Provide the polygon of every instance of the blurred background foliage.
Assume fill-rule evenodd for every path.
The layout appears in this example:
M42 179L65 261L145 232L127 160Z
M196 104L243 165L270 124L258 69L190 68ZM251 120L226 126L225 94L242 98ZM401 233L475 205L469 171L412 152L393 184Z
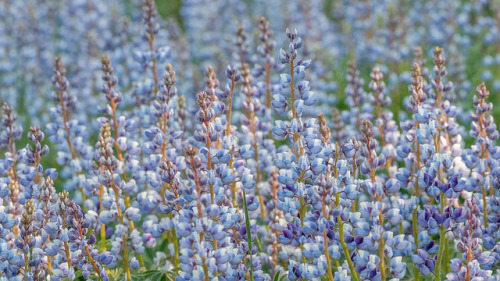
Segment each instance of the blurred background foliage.
M481 77L481 70L483 69L482 60L487 55L495 56L498 47L491 45L487 46L483 44L481 38L476 38L473 43L467 58L466 76L469 78L472 85L478 85L484 81ZM155 0L158 12L161 17L165 19L174 19L178 22L181 29L184 29L181 13L182 0ZM341 68L331 68L331 77L338 85L339 90L335 93L340 102L338 105L340 109L343 109L343 90L347 84L346 76L347 62L354 58L350 56L342 59ZM323 10L326 16L333 20L331 11L334 7L335 0L325 0L323 3ZM367 81L369 81L369 76L372 66L367 64L358 65L360 71L360 75ZM493 108L493 114L496 120L500 120L500 106ZM488 8L490 6L485 6L483 13L484 15L493 16L495 12ZM491 72L494 77L500 76L500 69L492 67ZM492 94L492 100L500 103L500 95ZM425 55L430 53L424 48L430 48L434 46L422 46ZM485 83L492 92L492 81L488 81ZM407 1L407 5L419 5L418 2ZM401 94L404 98L407 94L406 89L403 89ZM410 71L412 66L407 65L405 69L401 70ZM432 57L426 56L427 61L432 61ZM254 0L245 0L250 4ZM460 0L463 3L468 1Z
M182 19L180 13L181 6L182 2L182 0L155 0L155 2L159 15L165 19L171 18L175 18L180 24L182 27Z

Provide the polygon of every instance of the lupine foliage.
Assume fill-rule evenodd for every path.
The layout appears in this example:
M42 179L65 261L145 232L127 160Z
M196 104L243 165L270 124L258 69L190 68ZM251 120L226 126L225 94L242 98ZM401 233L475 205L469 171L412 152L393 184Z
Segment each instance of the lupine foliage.
M5 0L0 3L0 97L3 101L0 137L0 280L291 280L489 280L500 280L500 149L493 101L498 101L500 53L500 3L496 1L345 1L311 0L300 1L184 0L177 20L159 18L154 0L54 0Z

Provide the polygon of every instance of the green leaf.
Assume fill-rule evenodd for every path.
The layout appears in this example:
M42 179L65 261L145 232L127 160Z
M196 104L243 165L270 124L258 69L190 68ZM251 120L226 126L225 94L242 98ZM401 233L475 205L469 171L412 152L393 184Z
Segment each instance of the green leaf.
M287 275L285 272L282 276L282 272L280 271L278 271L275 275L273 279L273 281L282 281L286 280Z
M257 235L256 240L256 245L259 252L264 252L264 250L259 237Z
M275 275L273 279L273 281L279 281L279 278L281 274L281 271L278 271Z
M80 270L76 270L78 271L75 271L75 279L73 280L84 280L83 276L82 278L82 272ZM64 278L63 281L70 281L70 279L68 278Z
M245 215L246 223L247 237L250 255L250 281L253 281L253 261L252 248L252 244L251 233L249 216L247 207L246 194L244 188L242 188L243 194L243 199Z

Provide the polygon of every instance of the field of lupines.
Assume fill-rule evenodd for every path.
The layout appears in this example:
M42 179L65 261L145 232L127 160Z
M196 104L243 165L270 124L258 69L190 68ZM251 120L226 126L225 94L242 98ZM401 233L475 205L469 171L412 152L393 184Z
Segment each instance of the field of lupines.
M500 149L493 102L500 102L500 1L316 0L157 0L116 0L0 0L0 98L3 103L0 134L0 280L228 280L354 280L500 280ZM181 5L176 14L162 12Z

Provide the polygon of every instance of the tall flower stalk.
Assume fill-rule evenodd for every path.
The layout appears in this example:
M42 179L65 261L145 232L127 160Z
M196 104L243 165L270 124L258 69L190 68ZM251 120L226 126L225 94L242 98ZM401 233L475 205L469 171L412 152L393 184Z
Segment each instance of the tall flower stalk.
M434 55L433 60L435 65L434 70L434 74L435 78L433 79L431 84L435 92L435 102L434 106L437 117L438 127L434 139L434 143L436 154L441 158L444 154L441 147L441 143L446 143L446 141L449 137L445 138L445 141L442 140L442 133L443 129L442 122L446 117L446 113L443 109L442 103L443 99L443 95L450 91L451 87L450 85L444 86L444 76L447 74L445 64L446 61L443 55L443 50L437 46L433 51ZM449 257L443 257L444 256L449 254L445 251L446 245L448 240L446 236L446 230L444 226L440 224L440 235L439 250L436 265L438 272L436 276L436 280L441 280L441 264L444 258L445 264L448 264ZM437 168L437 180L443 184L444 184L446 180L444 174L444 170L442 164ZM442 191L439 195L440 212L443 216L445 210L446 200L445 195ZM446 135L447 131L445 131Z
M236 83L240 80L241 76L237 70L230 66L228 66L226 70L226 77L231 80L231 85L229 86L229 90L227 94L228 103L227 116L227 124L225 133L225 137L229 145L229 154L231 155L231 159L229 161L229 167L232 171L234 169L233 165L234 163L235 151L236 147L232 144L235 142L230 140L234 138L232 135L233 129L232 131L231 122L233 103L233 99L235 88ZM231 182L231 195L233 206L237 206L236 201L236 181Z
M383 156L378 158L374 151L377 146L377 142L374 138L374 133L371 122L364 119L361 124L360 133L361 131L361 142L365 145L362 151L362 155L368 160L368 168L366 172L368 172L371 183L370 189L373 189L375 194L376 199L379 206L378 222L381 230L384 230L384 225L383 194L377 187L376 182L376 175L377 165L384 165L385 159ZM386 277L385 270L385 242L383 233L381 233L379 243L379 254L380 262L379 264L381 276L381 280L385 281Z
M54 63L54 75L52 78L52 82L56 91L53 93L52 98L54 101L58 102L60 107L56 110L59 115L61 124L57 123L49 124L48 133L55 136L62 125L64 139L67 145L72 161L77 163L77 152L74 148L71 140L73 137L69 127L68 122L70 121L71 113L75 108L76 104L76 100L74 96L69 93L70 85L68 80L66 77L66 69L61 59L62 58L55 58ZM86 196L83 187L77 186L81 193L83 204L86 200ZM78 177L81 173L76 169L77 165L74 169L75 176ZM57 134L57 139L51 139L57 143L62 142Z
M148 41L149 52L153 54L151 61L151 71L153 75L154 81L154 93L158 92L158 77L156 67L157 60L156 55L156 51L154 42L155 38L159 31L159 25L156 20L157 12L155 6L155 0L143 0L143 19L145 30L143 33L144 38Z
M420 68L419 64L415 63L412 69L412 74L410 91L411 97L410 107L414 114L416 113L418 108L425 99L425 95L423 91L423 79ZM414 164L413 170L415 174L414 193L413 195L417 202L420 195L419 184L419 173L421 169L421 152L420 145L415 136L413 144L415 151L416 162L411 164ZM418 250L418 218L418 202L414 207L412 214L413 222L413 235L416 247ZM413 134L420 129L420 122L414 117ZM419 268L415 267L415 279L418 281L420 278Z
M109 57L103 54L101 61L101 71L103 72L102 79L104 84L101 90L106 96L106 98L111 105L107 108L107 112L111 117L111 122L114 134L114 141L113 141L118 159L120 162L125 163L125 159L123 155L122 148L127 148L127 139L124 133L120 134L117 119L117 105L123 101L123 94L117 90L116 87L118 83L118 78L114 74L114 70L112 66ZM130 207L130 194L125 193L124 201L126 209ZM125 171L124 170L120 175L126 185L127 179ZM132 232L135 229L133 220L129 222L129 227ZM139 262L143 265L142 255L138 255Z
M111 187L114 193L117 211L119 222L122 227L126 227L124 221L124 216L120 206L120 196L122 192L115 183L115 176L114 176L118 164L113 152L112 146L111 129L109 123L104 123L101 128L99 139L97 144L99 161L103 168L102 175L106 180L106 186ZM123 259L127 281L131 281L131 276L129 264L129 258L128 254L126 229L121 228L121 234L123 253Z
M471 115L472 123L471 135L478 140L477 142L480 152L478 156L479 159L478 164L479 171L484 179L489 171L486 162L490 157L489 146L491 145L491 141L498 138L498 133L490 128L494 128L492 116L488 113L492 111L492 103L487 103L486 100L489 96L489 92L483 82L482 84L477 87L475 96L474 97L474 102L475 112ZM488 221L487 200L488 188L483 182L481 185L481 189L483 208L483 223L486 228L488 227ZM491 187L490 188L490 193L493 193Z

